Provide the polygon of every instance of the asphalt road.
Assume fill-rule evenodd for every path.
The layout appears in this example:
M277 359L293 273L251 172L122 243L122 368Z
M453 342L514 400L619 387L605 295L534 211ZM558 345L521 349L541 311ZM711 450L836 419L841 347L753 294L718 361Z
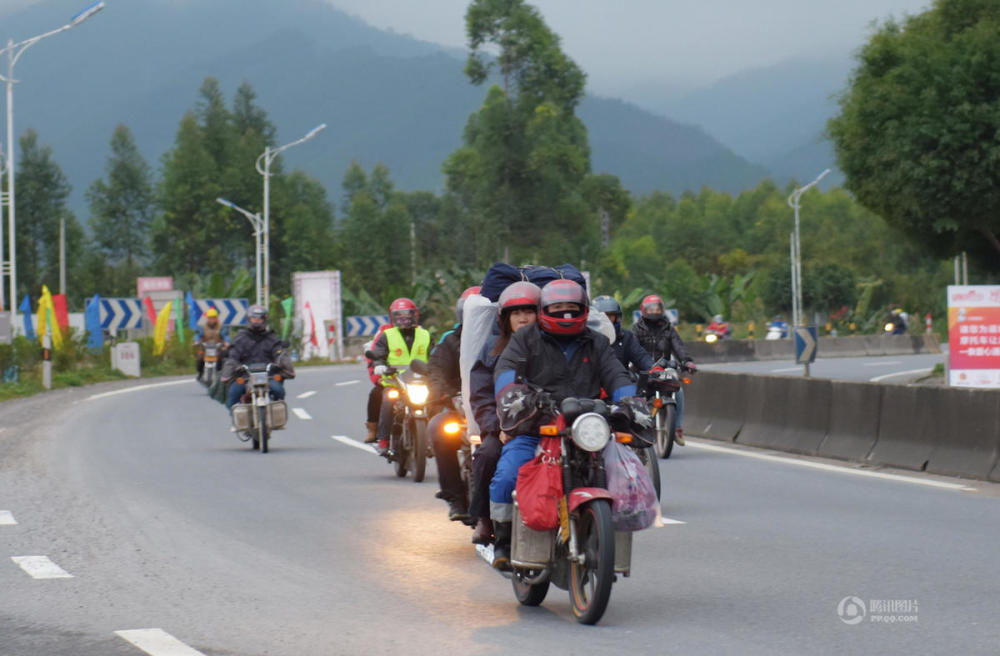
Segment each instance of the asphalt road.
M810 377L843 380L894 383L905 383L927 375L938 364L946 364L947 353L896 356L837 358L818 358L810 367ZM804 366L795 364L794 360L763 361L699 364L701 369L741 373L786 376L804 376Z
M519 607L509 585L474 554L468 528L446 520L446 506L436 498L433 466L424 484L395 478L390 467L359 444L368 382L359 366L304 369L288 386L289 406L302 409L262 456L228 432L228 416L191 379L137 387L134 382L52 393L0 406L0 655L124 656L405 654L785 654L936 653L995 654L1000 640L995 554L1000 538L1000 486L912 474L899 476L794 458L693 440L662 465L664 517L679 521L635 535L632 576L615 584L609 610L596 628L575 624L566 592L553 588L541 608ZM43 556L71 578L33 578L27 556Z

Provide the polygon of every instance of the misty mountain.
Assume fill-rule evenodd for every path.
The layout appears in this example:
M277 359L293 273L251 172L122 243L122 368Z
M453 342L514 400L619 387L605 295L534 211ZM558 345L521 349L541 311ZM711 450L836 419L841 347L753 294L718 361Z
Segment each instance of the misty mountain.
M332 200L338 196L341 177L353 158L367 168L385 162L400 189L442 189L441 163L460 143L465 121L481 104L487 89L470 85L463 73L464 53L375 28L318 0L106 0L106 9L83 24L29 48L15 70L15 133L34 127L74 186L72 204L83 219L87 215L82 192L103 173L112 131L119 122L129 125L142 152L154 167L172 143L182 114L196 104L198 89L206 75L219 79L228 99L244 79L252 85L284 144L324 121L329 128L312 142L285 153L288 166L301 168L325 184ZM657 188L677 193L704 185L735 192L757 183L768 171L737 156L701 129L677 123L616 100L587 97L578 112L589 128L594 171L618 174L626 187L640 194ZM3 17L0 39L20 40L62 25L81 8L79 0L51 0Z

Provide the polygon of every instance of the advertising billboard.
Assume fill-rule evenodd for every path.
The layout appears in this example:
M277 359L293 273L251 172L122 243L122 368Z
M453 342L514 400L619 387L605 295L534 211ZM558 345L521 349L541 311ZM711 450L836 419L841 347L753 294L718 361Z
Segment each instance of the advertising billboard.
M953 386L985 388L1000 388L1000 286L981 285L977 286L948 286L949 368L949 384Z

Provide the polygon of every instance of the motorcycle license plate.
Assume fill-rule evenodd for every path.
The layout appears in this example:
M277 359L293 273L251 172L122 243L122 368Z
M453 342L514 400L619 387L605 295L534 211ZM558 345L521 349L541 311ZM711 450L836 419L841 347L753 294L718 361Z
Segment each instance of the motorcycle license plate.
M260 385L267 385L267 373L251 373L251 384L255 386Z
M217 360L217 356L213 355L206 355L205 358L205 362L212 363L216 362Z

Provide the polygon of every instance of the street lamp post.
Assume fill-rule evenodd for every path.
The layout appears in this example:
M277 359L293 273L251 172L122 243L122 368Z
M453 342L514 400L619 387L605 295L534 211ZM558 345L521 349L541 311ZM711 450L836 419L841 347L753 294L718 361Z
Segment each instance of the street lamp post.
M327 124L323 123L310 130L306 135L299 139L272 150L268 145L265 150L257 159L255 165L257 171L264 177L263 188L263 254L264 258L263 271L263 303L265 307L269 307L269 225L269 190L270 166L275 157L283 151L307 141L326 128Z
M793 254L792 271L793 277L792 281L793 293L793 327L802 325L803 317L801 258L800 223L799 218L800 199L803 194L815 185L831 171L828 167L814 180L808 184L795 190L788 198L788 205L794 209L794 242L792 248Z
M217 198L217 202L234 210L242 214L251 224L254 229L255 238L256 272L255 303L259 305L262 304L262 248L261 239L264 232L264 225L259 214L254 214L238 206L230 201L221 198Z
M7 66L6 75L0 75L0 81L6 82L6 136L7 140L6 159L6 168L8 188L3 200L8 205L8 262L6 267L0 267L0 278L2 278L2 269L6 268L9 279L9 294L12 325L16 325L17 311L16 294L15 201L15 169L13 119L13 86L16 81L13 76L15 65L26 49L41 40L77 26L100 11L105 7L105 2L101 0L90 5L72 17L69 23L59 28L17 43L10 40L0 53L7 52ZM4 302L2 286L0 283L0 305ZM0 238L0 257L2 257L2 238Z

